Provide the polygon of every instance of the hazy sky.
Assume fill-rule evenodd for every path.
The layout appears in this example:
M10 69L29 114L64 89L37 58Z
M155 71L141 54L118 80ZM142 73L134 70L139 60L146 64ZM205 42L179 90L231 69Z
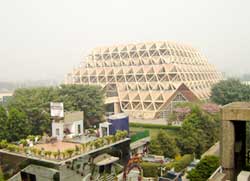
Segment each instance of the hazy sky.
M110 45L120 43L126 43L163 40L168 40L187 43L198 49L208 58L209 62L215 64L219 70L223 71L239 73L246 72L250 73L250 13L250 0L0 0L0 81L7 80L28 80L51 79L63 80L65 74L70 71L73 67L78 65L83 58L92 48L105 45Z

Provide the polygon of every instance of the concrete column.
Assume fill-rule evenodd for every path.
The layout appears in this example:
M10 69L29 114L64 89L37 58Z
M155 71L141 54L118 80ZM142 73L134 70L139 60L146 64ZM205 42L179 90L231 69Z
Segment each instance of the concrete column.
M114 105L114 114L120 113L121 112L120 103L119 102L115 102Z
M221 121L221 130L220 153L221 163L223 170L223 171L226 175L226 177L227 179L232 181L235 179L234 167L235 161L234 154L235 136L235 130L234 125L232 121L227 121Z

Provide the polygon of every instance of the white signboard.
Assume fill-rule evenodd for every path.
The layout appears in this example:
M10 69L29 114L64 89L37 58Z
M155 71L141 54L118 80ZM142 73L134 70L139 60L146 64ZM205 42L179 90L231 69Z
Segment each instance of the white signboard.
M63 103L59 102L52 102L50 103L51 115L53 117L64 117L64 112Z

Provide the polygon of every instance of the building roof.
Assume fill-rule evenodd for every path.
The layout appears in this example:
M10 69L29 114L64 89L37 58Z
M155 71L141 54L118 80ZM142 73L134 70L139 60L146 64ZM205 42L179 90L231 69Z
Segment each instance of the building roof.
M116 161L120 159L118 157L114 157L110 155L105 153L105 154L100 155L93 159L95 160L93 161L95 165L100 166L107 165Z
M83 112L79 111L75 111L77 112L65 112L64 119L63 119L65 123L71 123L75 121L83 120Z
M99 85L106 91L106 103L118 102L122 111L136 118L153 119L165 114L164 111L166 103L178 88L188 100L192 101L196 99L201 100L205 100L209 98L212 84L213 85L222 79L222 74L216 70L214 66L208 63L207 59L197 50L189 46L178 43L166 41L157 41L153 42L146 42L130 44L109 46L96 48L89 54L81 65L71 71L66 78L65 83L70 84ZM189 89L187 90L184 85Z
M76 145L80 146L80 144L76 143L66 142L58 141L54 143L50 143L38 144L34 145L35 148L47 150L55 152L59 150L62 151L64 151L68 149L75 149L75 146L78 146Z
M129 116L125 113L118 113L120 114L115 114L108 117L108 118L113 120L118 119L120 119L128 117Z
M227 120L240 121L244 120L245 121L250 121L250 102L235 102L228 104L224 106L223 105L222 112L222 120Z

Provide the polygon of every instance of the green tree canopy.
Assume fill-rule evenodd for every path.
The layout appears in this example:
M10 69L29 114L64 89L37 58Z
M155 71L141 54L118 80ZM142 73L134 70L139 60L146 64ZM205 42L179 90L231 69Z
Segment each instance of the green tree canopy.
M179 152L178 148L177 148L175 140L165 132L162 130L160 130L157 136L156 140L152 140L152 143L150 143L150 148L149 146L150 151L152 154L163 155L166 157L174 158Z
M25 88L17 89L14 93L13 98L8 102L7 109L9 113L8 124L9 128L7 130L3 127L7 132L13 128L20 127L20 125L29 128L29 130L25 129L23 133L19 135L14 133L14 136L10 137L9 136L9 140L14 140L16 141L24 137L24 133L26 136L30 134L36 135L40 135L44 133L44 132L49 133L51 132L50 105L50 102L63 102L64 104L65 111L84 111L85 117L84 119L94 122L99 121L103 118L104 112L104 91L100 87L96 86L72 85L63 85L59 87L47 87L29 88ZM4 109L0 107L0 124L4 123L6 118ZM2 131L4 139L6 134L6 133ZM17 117L20 120L17 124ZM29 125L26 125L27 121L29 122ZM1 139L1 132L0 137Z
M203 181L208 179L211 175L219 166L219 161L218 157L214 156L205 156L197 165L194 169L189 172L188 173L187 178L191 180L189 181Z
M20 111L15 108L11 108L9 111L8 121L7 126L8 129L6 130L9 130L6 136L7 140L10 141L16 141L20 139L26 138L31 132L31 124L27 117L27 116L24 112Z
M4 107L0 105L0 140L5 139L6 134L9 130L8 131L7 126L8 118L7 113Z
M58 91L58 96L60 101L64 102L65 110L71 111L74 110L84 111L85 118L90 121L97 119L102 119L104 114L104 92L101 88L101 87L96 86L68 85L62 85L60 89Z
M191 111L185 118L181 128L180 133L177 139L177 144L180 149L182 154L190 154L195 153L198 157L216 142L219 138L219 122L220 118L218 114L210 114L202 110L199 105L197 105L193 104L191 107Z
M242 84L239 80L235 79L230 79L226 80L223 80L213 86L211 92L211 100L216 103L222 105L237 101L250 101L250 86L248 85Z
M1 167L0 168L0 181L4 181L4 177Z

